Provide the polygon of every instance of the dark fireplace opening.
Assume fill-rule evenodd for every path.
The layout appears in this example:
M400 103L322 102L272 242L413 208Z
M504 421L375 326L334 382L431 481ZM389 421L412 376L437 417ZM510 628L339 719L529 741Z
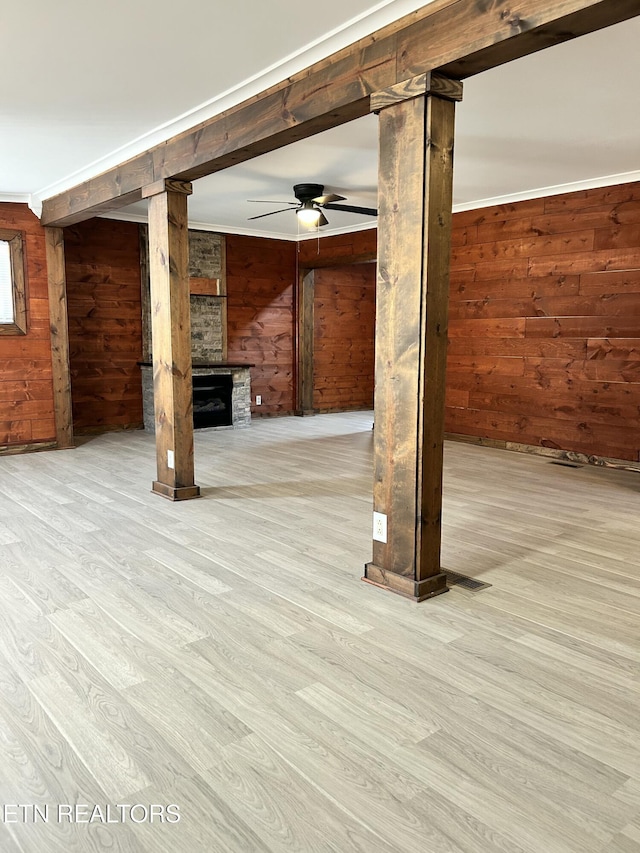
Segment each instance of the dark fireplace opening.
M232 425L232 399L233 379L231 375L193 375L193 418L194 428L199 428Z

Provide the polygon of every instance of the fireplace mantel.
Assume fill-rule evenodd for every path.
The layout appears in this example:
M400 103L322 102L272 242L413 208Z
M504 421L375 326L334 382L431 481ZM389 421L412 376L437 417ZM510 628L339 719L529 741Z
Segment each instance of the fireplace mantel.
M203 368L217 368L240 369L245 368L249 369L255 366L254 364L244 363L237 363L217 361L198 361L194 360L192 363L192 369ZM150 361L140 361L136 363L142 367L152 367L153 363Z

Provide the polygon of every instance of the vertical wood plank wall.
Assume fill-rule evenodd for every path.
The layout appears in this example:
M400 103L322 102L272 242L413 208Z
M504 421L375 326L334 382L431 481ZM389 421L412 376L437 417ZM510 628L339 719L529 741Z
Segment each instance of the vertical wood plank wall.
M27 298L27 335L0 336L0 447L55 441L51 352L49 325L49 305L44 230L26 204L0 203L0 227L23 231L25 264L25 282Z
M370 408L373 404L376 264L371 263L318 268L315 272L314 303L314 380L313 406L318 412Z
M461 213L454 216L447 386L447 432L639 461L640 435L640 183L584 191Z
M142 427L142 396L140 368L137 364L142 354L140 259L138 226L134 223L102 219L94 219L64 229L67 287L74 429L76 433Z
M296 248L293 242L250 237L227 235L227 298L228 362L255 364L251 370L252 392L252 417L289 414L294 410L294 292L296 276L295 256ZM262 406L255 406L256 395L262 396Z

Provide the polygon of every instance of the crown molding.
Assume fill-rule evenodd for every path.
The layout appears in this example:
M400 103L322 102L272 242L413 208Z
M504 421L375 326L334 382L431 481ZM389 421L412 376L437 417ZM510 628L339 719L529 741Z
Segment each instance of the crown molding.
M31 198L31 194L27 193L22 193L7 192L3 193L0 193L0 202L15 203L23 203L30 204Z
M202 104L179 115L59 180L38 190L35 194L40 201L65 191L80 183L92 178L205 121L284 81L289 77L397 20L430 4L433 0L380 0L372 8L358 15L268 67Z
M354 227L348 226L326 230L306 232L296 235L291 235L238 226L228 226L211 223L189 220L189 228L193 230L206 231L234 235L266 238L298 243L302 241L367 230L377 227L377 223L367 223L358 225ZM135 214L115 211L103 214L98 218L147 224L148 220L147 216L140 214Z
M515 203L527 200L634 182L640 182L640 171L634 171L574 182L545 187L472 201L453 204L453 213ZM356 232L377 228L377 222L362 223L356 226L347 226L320 231L308 231L295 235L290 235L258 229L236 226L231 226L189 220L189 227L195 230L209 231L213 232L298 242ZM100 218L145 223L148 218L144 215L116 211L102 214ZM29 195L17 197L19 194L0 194L0 201L7 200L22 201L29 200ZM16 198L7 198L12 195Z
M510 204L543 197L567 194L580 191L640 181L640 171L633 171L568 183L538 188L510 194L455 204L453 206L453 213L496 206L504 204Z
M292 236L267 231L237 226L225 226L212 223L189 220L188 225L190 229L195 230L236 235L267 238L290 241L296 241ZM148 223L148 217L142 214L135 214L116 211L100 214L98 218L146 224Z
M34 194L30 193L0 192L0 202L15 204L26 204L38 219L40 219L42 214L42 202Z
M356 226L345 226L338 228L329 229L321 231L308 231L299 234L291 239L296 242L302 242L314 239L340 235L375 229L377 229L377 221L364 223Z

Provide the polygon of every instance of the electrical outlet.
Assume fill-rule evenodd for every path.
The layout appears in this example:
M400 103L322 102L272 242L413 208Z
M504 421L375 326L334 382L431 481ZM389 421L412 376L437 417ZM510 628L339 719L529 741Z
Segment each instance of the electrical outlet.
M262 405L262 396L260 395L256 395L256 405Z
M373 512L373 540L378 541L383 543L387 543L387 515L383 513Z
M167 450L167 465L169 469L175 469L174 451L172 450Z

